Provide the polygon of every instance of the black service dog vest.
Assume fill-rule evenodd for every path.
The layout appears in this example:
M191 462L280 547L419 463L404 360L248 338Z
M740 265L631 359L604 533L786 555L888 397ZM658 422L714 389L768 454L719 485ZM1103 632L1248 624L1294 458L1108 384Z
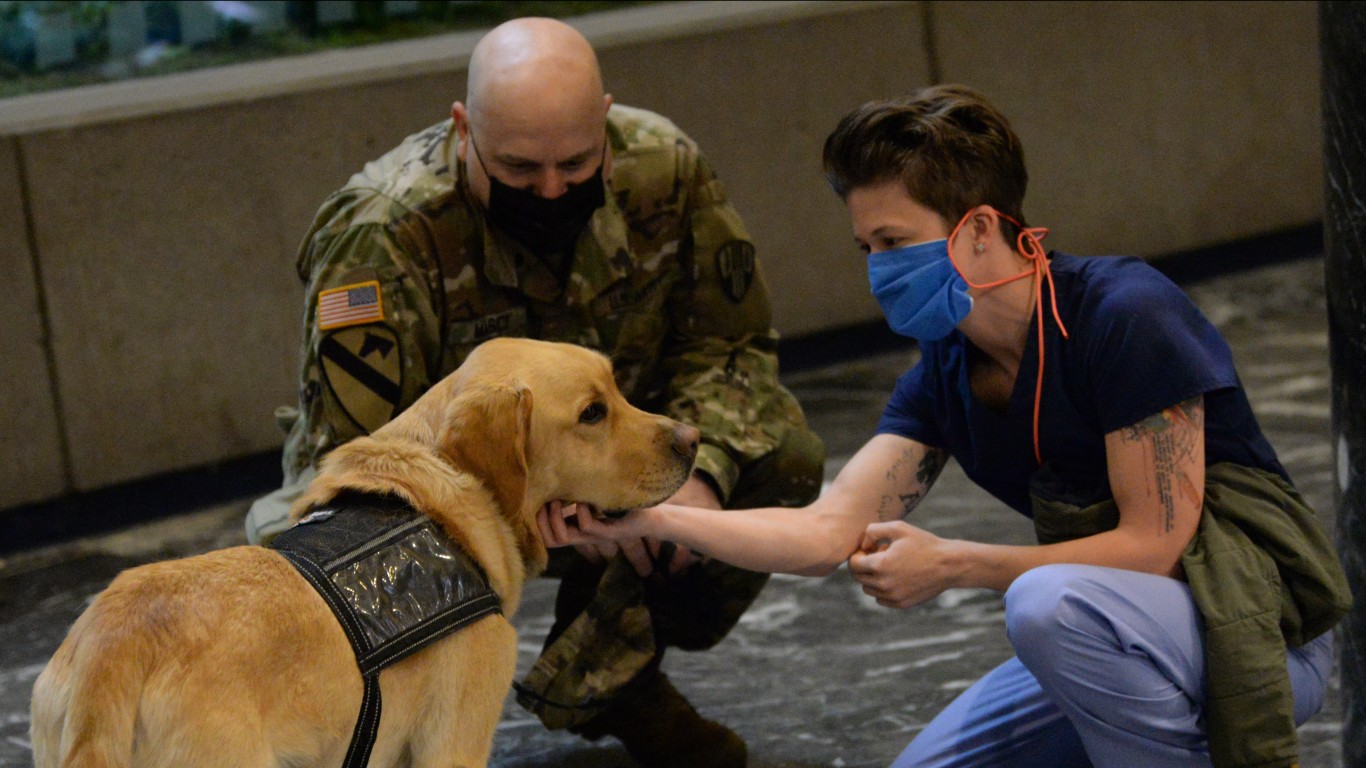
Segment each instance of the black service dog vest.
M331 608L353 648L364 685L363 703L342 768L364 768L374 745L381 714L379 671L420 649L488 615L501 612L500 602L480 567L433 520L416 511L402 499L387 495L346 492L314 510L296 525L275 537L268 546L284 555Z

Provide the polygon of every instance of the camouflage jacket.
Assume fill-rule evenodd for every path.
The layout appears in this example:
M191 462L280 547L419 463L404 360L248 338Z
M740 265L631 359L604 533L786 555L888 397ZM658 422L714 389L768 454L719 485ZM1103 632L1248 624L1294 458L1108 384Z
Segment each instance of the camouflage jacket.
M414 401L429 386L458 367L475 345L495 336L525 336L580 344L610 355L621 390L636 405L696 425L704 435L697 466L714 480L725 500L745 466L771 451L790 427L806 428L798 403L778 382L776 348L769 300L747 231L694 143L667 119L646 111L616 105L609 110L608 133L613 160L606 201L576 241L567 285L537 257L488 223L466 184L464 166L455 153L458 136L449 120L417 133L366 167L324 202L300 248L296 270L306 286L299 414L281 419L288 432L284 460L287 483L335 446L377 428Z

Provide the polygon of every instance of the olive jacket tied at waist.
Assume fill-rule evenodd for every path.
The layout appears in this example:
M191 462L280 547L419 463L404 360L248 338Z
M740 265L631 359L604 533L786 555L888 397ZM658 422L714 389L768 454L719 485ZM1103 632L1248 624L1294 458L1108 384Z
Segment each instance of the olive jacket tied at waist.
M1352 596L1338 558L1315 513L1289 482L1272 472L1228 463L1207 466L1204 503L1199 527L1180 560L1204 625L1206 664L1206 697L1204 713L1212 762L1216 768L1279 768L1298 765L1298 746L1286 652L1330 631L1351 607ZM1115 528L1120 517L1113 498L1083 507L1040 495L1037 486L1032 496L1036 537L1043 544L1075 539Z

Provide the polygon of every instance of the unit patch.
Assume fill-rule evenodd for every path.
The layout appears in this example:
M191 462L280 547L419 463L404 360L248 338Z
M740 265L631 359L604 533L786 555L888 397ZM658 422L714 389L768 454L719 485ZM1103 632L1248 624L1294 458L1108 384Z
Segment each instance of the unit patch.
M756 266L754 245L746 240L734 239L720 246L716 252L716 264L724 291L731 300L737 303L742 301L752 284Z
M327 330L384 320L382 296L378 280L372 280L367 282L348 285L322 291L319 295L317 316L319 330Z
M319 355L326 385L347 416L367 433L374 431L393 418L400 400L402 379L402 356L395 332L387 325L376 324L342 329L326 335L319 344Z

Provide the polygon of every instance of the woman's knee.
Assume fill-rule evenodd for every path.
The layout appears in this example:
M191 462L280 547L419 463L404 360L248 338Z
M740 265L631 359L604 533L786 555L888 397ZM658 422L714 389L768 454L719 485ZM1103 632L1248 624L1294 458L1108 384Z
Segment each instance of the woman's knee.
M1066 597L1073 589L1079 577L1073 565L1045 565L1027 571L1016 578L1005 594L1006 624L1011 638L1041 635L1047 636L1059 632L1059 619Z
M1020 575L1006 592L1005 599L1007 634L1018 656L1027 663L1039 661L1045 656L1068 647L1080 636L1095 634L1104 619L1096 609L1094 592L1101 588L1101 581L1094 566L1066 564L1055 564L1034 568Z

